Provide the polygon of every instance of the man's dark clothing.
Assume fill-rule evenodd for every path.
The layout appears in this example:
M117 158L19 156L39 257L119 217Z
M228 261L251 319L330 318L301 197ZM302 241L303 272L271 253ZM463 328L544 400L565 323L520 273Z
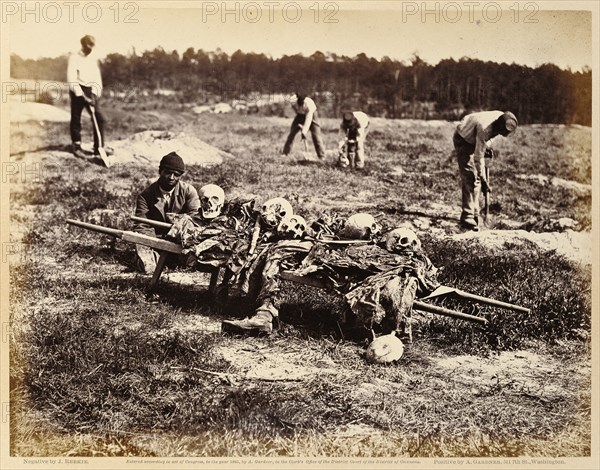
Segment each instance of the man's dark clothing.
M167 213L189 214L191 215L196 214L200 206L200 202L198 194L195 188L190 184L181 181L176 184L172 191L168 200L165 205L165 199L159 185L158 181L153 183L138 196L135 213L136 216L162 222L170 222L167 217ZM136 223L134 230L140 233L144 233L150 235L156 235L163 236L169 231L165 229L156 229L150 225L141 223Z
M69 92L71 108L71 114L70 127L71 139L73 143L81 142L81 115L84 108L91 113L89 106L83 96L77 96L71 91ZM95 115L103 146L104 144L104 130L105 120L100 110L97 97L95 100ZM94 153L98 153L98 149L100 146L99 139L92 121L94 145ZM90 87L81 86L82 91L88 98L92 98L92 88Z
M200 201L196 189L190 184L183 182L177 183L170 194L166 195L160 188L157 180L139 195L136 204L135 216L162 222L170 222L166 213L174 213L195 215L200 207ZM158 259L158 252L144 245L136 244L137 262L139 269L149 275L155 270ZM151 236L163 236L168 233L168 229L156 228L148 224L136 222L134 226L134 231Z

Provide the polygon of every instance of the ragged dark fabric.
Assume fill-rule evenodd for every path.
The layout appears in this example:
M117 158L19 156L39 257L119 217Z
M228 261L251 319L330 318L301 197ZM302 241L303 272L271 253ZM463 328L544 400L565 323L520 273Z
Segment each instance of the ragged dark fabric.
M405 329L409 323L413 303L415 299L429 294L439 286L437 279L437 269L424 253L397 254L391 253L375 244L353 245L340 249L333 249L326 244L316 243L296 271L298 275L316 275L328 282L330 286L344 297L357 320L368 328L387 320L393 329Z

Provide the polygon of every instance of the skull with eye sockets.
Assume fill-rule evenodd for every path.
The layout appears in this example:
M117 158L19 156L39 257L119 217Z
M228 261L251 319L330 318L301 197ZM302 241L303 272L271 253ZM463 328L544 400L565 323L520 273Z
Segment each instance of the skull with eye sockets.
M268 229L276 229L282 220L287 217L291 217L293 214L293 209L290 203L285 198L277 197L267 200L262 207L260 213L261 220Z

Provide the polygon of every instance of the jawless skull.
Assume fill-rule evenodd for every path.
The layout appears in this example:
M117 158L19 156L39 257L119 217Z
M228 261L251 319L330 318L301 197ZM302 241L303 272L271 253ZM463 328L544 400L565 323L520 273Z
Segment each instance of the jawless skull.
M345 222L343 228L340 230L339 237L347 239L370 240L379 234L381 230L380 226L376 221L374 217L367 213L358 213L349 217Z
M276 229L282 220L287 217L291 217L293 214L293 209L290 203L286 199L279 197L278 197L267 200L263 205L260 212L261 220L266 227L272 229Z
M202 187L199 193L201 205L201 214L204 219L212 219L218 217L222 212L225 199L224 189L214 184L209 184Z
M421 248L421 243L414 231L408 228L402 227L401 228L397 228L389 232L386 236L385 243L386 249L390 252L404 254L418 252Z

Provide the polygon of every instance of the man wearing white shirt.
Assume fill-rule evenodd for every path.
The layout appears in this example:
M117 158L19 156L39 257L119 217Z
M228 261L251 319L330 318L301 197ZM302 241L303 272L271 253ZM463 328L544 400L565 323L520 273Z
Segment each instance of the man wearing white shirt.
M364 150L366 137L368 132L369 122L368 116L363 111L357 111L353 112L344 112L340 130L346 138L340 142L340 150L347 144L347 140L356 140L355 169L363 169L365 164L364 157ZM350 163L345 152L340 155L339 162L341 167L347 167Z
M311 98L307 97L301 92L296 92L296 98L291 104L296 114L291 126L290 132L283 148L283 154L288 155L291 151L296 134L300 131L304 140L310 130L317 155L321 161L325 159L325 151L321 134L320 125L318 121L317 110L316 104Z
M69 93L71 105L71 114L70 129L73 153L76 157L85 158L85 154L81 148L81 113L85 107L91 114L90 106L94 106L96 119L98 126L102 143L104 143L104 130L105 120L98 106L98 99L102 93L102 79L97 57L93 52L95 44L95 37L86 34L81 40L81 50L69 56L67 72L67 79L69 86ZM94 154L99 156L100 141L94 126Z
M470 114L464 117L458 125L454 134L453 141L457 157L461 179L462 201L461 225L466 228L478 231L479 201L480 191L486 193L491 191L485 175L485 153L491 151L492 140L499 135L506 137L514 131L518 125L517 119L511 111L485 111Z

